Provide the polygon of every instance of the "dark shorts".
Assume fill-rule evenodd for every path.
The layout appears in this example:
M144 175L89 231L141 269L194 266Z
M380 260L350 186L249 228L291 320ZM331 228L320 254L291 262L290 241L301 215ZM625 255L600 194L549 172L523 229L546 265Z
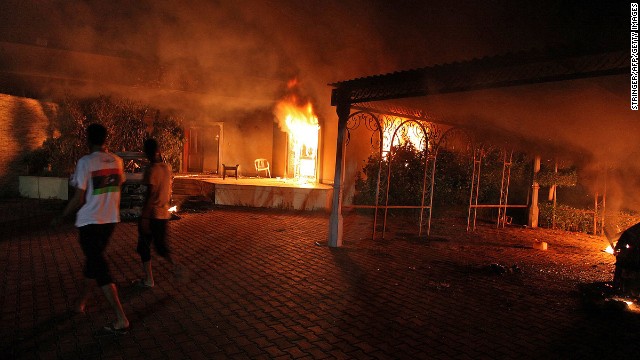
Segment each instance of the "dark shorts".
M83 273L86 278L95 279L99 287L113 282L108 266L103 253L115 228L116 223L108 224L92 224L83 226L78 228L79 232L79 242L86 259L85 265Z
M150 219L150 226L151 234L143 234L141 230L141 225L139 222L139 236L138 240L137 251L141 258L142 262L150 261L151 257L151 245L153 244L158 255L164 258L169 258L169 249L167 243L167 228L168 220L162 219Z

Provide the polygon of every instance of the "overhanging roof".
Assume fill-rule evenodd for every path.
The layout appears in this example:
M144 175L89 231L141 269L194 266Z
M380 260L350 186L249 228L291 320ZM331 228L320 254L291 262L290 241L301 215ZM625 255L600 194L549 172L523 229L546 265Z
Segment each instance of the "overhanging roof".
M335 88L332 93L332 105L337 105L339 95L352 104L384 100L396 99L511 86L523 85L629 73L630 69L630 50L604 49L564 48L541 51L535 50L438 65L416 69L354 79L330 84Z

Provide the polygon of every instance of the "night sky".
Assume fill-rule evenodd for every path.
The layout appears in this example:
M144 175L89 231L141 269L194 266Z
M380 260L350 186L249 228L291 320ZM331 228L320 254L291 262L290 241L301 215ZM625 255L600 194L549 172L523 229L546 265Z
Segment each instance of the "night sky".
M322 85L355 77L503 53L511 51L577 43L595 43L628 42L628 4L611 5L608 1L593 2L553 1L518 2L502 0L446 2L442 1L387 1L355 0L331 1L309 0L169 1L106 1L4 0L0 6L0 39L31 44L44 40L51 47L136 57L169 62L188 59L213 71L233 70L244 74L274 77L297 75L314 77L304 71L320 73Z

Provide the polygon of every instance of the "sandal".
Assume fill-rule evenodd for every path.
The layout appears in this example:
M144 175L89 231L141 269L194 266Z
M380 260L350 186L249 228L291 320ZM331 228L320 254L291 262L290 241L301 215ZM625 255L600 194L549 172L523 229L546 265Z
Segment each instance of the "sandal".
M142 279L137 279L139 280L134 280L132 283L133 286L140 288L152 288L155 286L146 284L144 280Z
M121 328L115 328L115 324L110 324L105 326L100 330L95 333L95 336L102 336L119 335L123 335L127 334L130 328L130 325L129 327Z

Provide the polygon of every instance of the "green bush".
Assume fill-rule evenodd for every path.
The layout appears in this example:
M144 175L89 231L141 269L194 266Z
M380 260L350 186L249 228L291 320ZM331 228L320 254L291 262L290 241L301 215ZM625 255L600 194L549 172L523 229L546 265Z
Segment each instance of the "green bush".
M165 161L171 165L174 171L178 171L181 167L183 150L185 139L185 135L182 126L182 119L174 115L168 114L162 114L158 113L155 120L153 130L150 136L157 140L161 146Z
M424 175L425 153L417 150L408 140L403 145L395 146L393 150L393 157L391 161L391 184L389 188L389 205L420 205ZM356 175L354 204L374 204L378 177L378 171L380 171L380 189L378 198L379 204L385 204L389 166L389 159L385 158L380 162L379 155L371 155L361 172Z
M552 169L541 168L541 170L536 176L536 180L540 186L549 186L556 185L560 187L572 187L577 185L577 172L576 168L573 167L565 169L560 169L556 172Z
M67 97L61 102L58 117L54 120L54 124L60 135L46 139L41 147L24 157L31 175L69 176L74 170L77 160L87 153L86 138L86 127L92 123L99 123L107 128L109 135L107 139L107 147L111 152L128 151L142 151L142 145L147 135L147 125L144 118L149 118L151 114L155 114L152 136L157 138L163 148L163 152L167 160L176 171L180 168L184 138L180 120L176 117L168 114L162 115L157 111L145 105L136 103L127 99L122 99L105 96L101 96L94 98L78 99Z
M445 149L439 151L436 166L434 193L434 203L438 206L468 206L471 188L472 160L469 154L449 151ZM423 185L426 154L418 150L408 141L402 145L394 147L389 195L389 205L420 205ZM494 151L487 154L483 161L478 203L498 204L500 197L500 190L503 170L501 152ZM374 204L379 165L379 155L371 155L363 168L356 176L354 204ZM516 154L512 160L510 191L509 195L510 203L525 203L530 180L531 166L524 154ZM389 162L385 157L380 164L380 186L379 203L384 205ZM427 169L426 197L429 193L431 162Z
M593 210L578 209L564 204L556 204L555 217L556 229L576 232L593 233L594 223L594 217ZM552 228L553 226L553 203L543 203L539 204L539 223L541 227Z
M593 234L594 228L594 209L581 209L562 204L557 204L555 213L556 221L555 229ZM640 221L640 214L623 210L612 213L606 213L606 223L618 228L620 231L624 230ZM553 228L553 203L540 203L539 223L540 227ZM602 227L602 213L597 213L597 231L599 232Z

